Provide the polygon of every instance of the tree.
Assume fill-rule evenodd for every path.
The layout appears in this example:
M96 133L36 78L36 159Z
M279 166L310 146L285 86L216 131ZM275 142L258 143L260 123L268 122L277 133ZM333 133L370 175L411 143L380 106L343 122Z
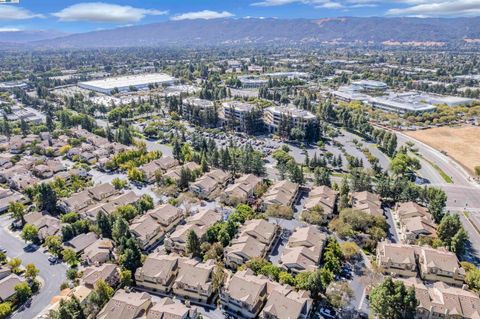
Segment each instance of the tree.
M226 275L223 264L222 263L218 263L215 267L213 272L212 275L212 287L213 291L216 291L222 287L223 287L226 276Z
M49 312L52 319L85 319L86 317L83 309L77 297L73 296L72 298L65 299L61 299L58 310Z
M438 223L442 220L444 213L443 211L446 205L447 197L444 191L441 189L433 187L429 187L426 192L426 196L428 203L428 208L435 222Z
M437 230L437 234L439 238L444 244L446 246L450 248L451 246L451 242L456 233L459 231L462 226L458 215L454 214L446 214L442 219L439 225Z
M200 241L195 231L191 230L188 234L186 245L186 249L187 253L192 254L193 257L199 257L201 256L201 252Z
M96 221L96 223L100 231L103 238L112 238L112 227L111 218L107 215L101 211L97 214Z
M114 289L107 284L102 278L95 283L95 288L93 292L89 297L89 302L96 306L97 309L101 309L110 299L113 295L114 293Z
M16 293L16 300L21 304L27 301L32 295L32 291L30 287L27 282L23 282L18 284L14 287L14 289Z
M128 238L125 242L123 252L120 256L120 260L119 262L123 269L130 270L134 274L136 270L141 265L141 261L142 255L139 247L136 241L132 238Z
M19 271L19 267L21 264L21 259L17 257L16 257L9 260L8 265L9 266L12 273L18 273Z
M55 212L57 208L56 203L57 205L57 195L50 184L48 183L43 183L37 186L37 205L40 211L46 211L51 213Z
M122 270L120 274L120 288L132 286L133 284L132 272L129 270Z
M25 270L24 277L31 282L33 282L36 278L40 271L39 270L35 265L31 263L32 264L28 264L25 266Z
M331 175L329 170L327 168L321 167L316 167L314 171L315 185L319 186L324 185L330 187L331 187L330 175Z
M9 317L11 315L12 311L12 304L9 302L3 302L1 303L0 304L0 319L5 319Z
M12 216L15 219L21 221L22 227L25 223L24 215L26 214L25 207L21 202L10 202L8 207L8 211Z
M26 224L22 230L20 237L27 242L37 243L39 240L38 234L38 230L36 226L31 224Z
M394 157L391 162L390 167L395 174L401 176L413 176L417 170L419 170L421 167L419 160L417 158L411 157L404 153L398 152Z
M122 219L121 217L116 219L113 225L112 230L112 238L116 245L118 246L122 244L122 242L131 236L129 229L129 225L127 221L123 218Z
M326 295L329 302L334 308L340 309L348 305L351 300L353 296L353 292L347 282L341 281L339 282L334 282L330 283L326 290Z
M62 257L64 261L72 267L78 264L78 261L76 253L72 249L68 248L67 248L62 251Z
M266 211L266 215L270 217L274 217L286 219L290 220L294 218L294 213L291 207L284 206L277 204L273 204L275 205L270 205L268 206Z
M372 311L375 314L381 319L406 319L413 318L415 315L418 302L416 298L414 288L406 288L403 282L399 281L393 282L392 278L387 277L383 282L372 289L369 300Z
M459 230L453 237L451 241L451 251L457 254L457 256L462 256L465 252L465 248L468 241L468 235L464 229L463 227L459 229Z
M118 177L115 177L112 181L112 185L116 188L114 189L120 190L126 188L127 184L127 181L123 180Z
M153 199L150 195L146 194L145 194L140 197L140 199L136 202L136 206L139 212L142 213L143 213L151 209L153 209L154 205Z
M360 255L360 247L354 242L344 242L340 244L340 246L343 254L346 260L351 261L357 259Z

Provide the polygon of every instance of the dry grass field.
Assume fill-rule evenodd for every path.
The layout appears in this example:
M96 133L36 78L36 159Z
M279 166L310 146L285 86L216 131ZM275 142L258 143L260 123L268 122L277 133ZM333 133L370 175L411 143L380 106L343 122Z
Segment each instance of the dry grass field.
M480 127L470 126L463 126L461 127L442 127L418 131L404 132L406 134L438 150L446 152L449 156L453 158L472 173L474 172L474 166L480 166Z

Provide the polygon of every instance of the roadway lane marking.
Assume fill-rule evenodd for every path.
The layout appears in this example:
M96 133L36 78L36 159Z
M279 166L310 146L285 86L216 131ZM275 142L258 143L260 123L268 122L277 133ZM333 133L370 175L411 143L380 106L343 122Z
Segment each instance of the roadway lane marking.
M360 302L357 308L357 310L361 310L366 296L366 288L364 288L362 294L362 298L361 296Z

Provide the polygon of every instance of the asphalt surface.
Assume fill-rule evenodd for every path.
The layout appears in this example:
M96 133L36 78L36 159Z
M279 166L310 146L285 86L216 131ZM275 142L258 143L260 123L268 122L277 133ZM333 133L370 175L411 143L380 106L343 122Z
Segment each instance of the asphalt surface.
M43 311L49 304L52 298L60 293L60 284L66 280L66 274L67 266L63 264L50 265L47 255L42 252L43 248L41 246L37 251L31 252L25 252L24 248L26 245L24 241L10 233L6 228L10 225L12 220L5 214L0 217L0 229L1 247L7 250L7 256L11 258L17 257L22 260L22 265L33 263L40 271L39 276L43 284L38 294L33 296L31 306L21 311L17 311L10 318L17 319L32 319Z

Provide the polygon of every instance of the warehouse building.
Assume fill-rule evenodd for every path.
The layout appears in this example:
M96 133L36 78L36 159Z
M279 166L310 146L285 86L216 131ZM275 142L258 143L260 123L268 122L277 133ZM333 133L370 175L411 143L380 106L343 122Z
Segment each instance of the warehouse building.
M108 78L78 83L78 86L84 89L106 94L112 94L112 91L117 90L120 92L126 92L131 91L133 87L137 90L146 90L152 85L173 85L178 81L174 78L164 73L150 73L148 74L140 74Z

